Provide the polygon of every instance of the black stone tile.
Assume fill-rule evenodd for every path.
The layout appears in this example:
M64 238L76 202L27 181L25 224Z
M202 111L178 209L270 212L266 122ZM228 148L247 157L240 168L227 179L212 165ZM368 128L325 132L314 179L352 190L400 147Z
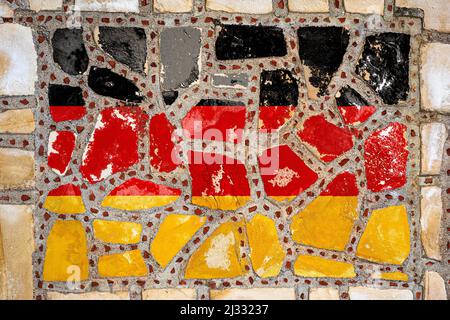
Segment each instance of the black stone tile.
M54 61L60 66L62 70L71 75L77 75L82 74L88 69L89 60L83 41L82 29L57 29L54 34L52 39L53 53Z
M223 25L216 42L215 47L216 55L218 60L249 59L254 58L277 57L285 56L287 53L286 43L282 29L270 26L257 26L235 25Z
M297 80L292 75L290 71L281 69L280 70L270 71L263 71L261 74L260 97L260 106L297 106L298 102L298 96L299 96Z
M82 88L63 85L50 84L48 93L49 101L49 106L84 106L85 104L82 94Z
M410 41L410 36L406 34L396 33L379 33L381 34L367 36L362 56L355 71L369 84L380 96L385 104L395 104L402 100L406 100L409 89L409 63Z
M245 106L245 104L243 102L235 101L224 100L210 99L203 99L196 105L199 106Z
M319 95L324 95L328 93L327 89L333 75L339 68L341 64L349 43L349 32L345 29L341 27L303 27L298 29L299 49L299 54L303 64L310 68L311 74L309 81L312 86L319 89Z
M103 26L99 28L99 42L102 49L118 61L128 66L133 70L137 72L144 72L147 52L146 35L144 29L140 28L126 27L107 27Z
M88 79L88 84L91 89L96 93L100 95L107 96L120 100L135 103L142 102L143 98L140 92L136 86L129 80L105 68L91 67Z
M171 105L175 102L178 97L179 94L178 91L165 91L162 93L164 102L167 105Z
M368 106L368 103L358 92L351 88L347 86L348 87L344 87L339 91L339 95L336 98L336 102L338 106L355 106L359 107Z

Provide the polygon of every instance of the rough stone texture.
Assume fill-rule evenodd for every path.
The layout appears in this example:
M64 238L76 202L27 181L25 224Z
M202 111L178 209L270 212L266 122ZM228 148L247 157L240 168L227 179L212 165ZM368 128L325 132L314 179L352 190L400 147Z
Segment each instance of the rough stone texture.
M230 88L243 89L247 88L249 80L247 74L215 74L213 77L212 83L215 87L222 88Z
M30 9L35 11L52 10L57 10L62 8L62 0L29 0L30 8Z
M367 14L374 14L383 15L385 2L384 0L344 0L344 2L345 8L347 12Z
M311 288L311 289L309 293L309 300L340 300L339 297L339 292L337 289L333 288Z
M78 294L70 293L66 294L57 292L47 292L47 300L129 300L129 292L118 292L114 293L104 292L93 292Z
M4 2L0 3L0 17L4 17L6 18L13 17L14 15L14 10L9 6L7 2Z
M450 32L450 10L447 9L449 5L448 0L396 0L396 7L417 8L424 10L424 24L426 29L431 29L436 30L442 32Z
M139 13L139 0L76 0L75 4L79 10L84 11L92 11L113 12L134 12Z
M0 148L0 190L19 188L21 189L33 187L35 182L34 179L34 153L29 151L24 151L19 149L5 148Z
M58 63L62 70L71 75L76 75L83 74L87 69L89 60L83 41L83 29L75 29L65 28L56 30L52 37L53 53L53 58L56 63Z
M232 13L239 13L260 14L271 13L273 9L272 6L272 0L206 0L206 6L208 10L214 10L227 12Z
M366 287L350 287L349 292L350 300L413 300L413 294L410 290L396 289L381 289Z
M16 24L0 24L0 41L2 44L0 48L0 95L9 95L13 96L28 95L34 95L35 83L37 80L37 57L33 41L31 28L26 27Z
M441 123L431 123L427 124L424 124L421 129L421 171L423 175L436 175L440 174L441 170L444 151L444 146L448 136L448 133L445 124Z
M429 111L435 111L443 113L450 113L450 90L448 89L450 86L450 44L436 43L427 43L421 49L421 67L420 71L421 75L421 89L422 109Z
M142 300L196 300L197 294L195 289L151 289L143 291L142 296Z
M329 1L327 0L289 0L288 3L288 7L290 11L299 12L328 12L329 10Z
M295 292L294 288L281 288L277 289L273 288L256 288L252 289L237 289L215 290L210 290L210 296L211 300L295 300Z
M440 248L441 222L443 214L442 200L441 196L442 192L441 188L437 187L423 187L421 191L421 216L420 220L421 224L421 237L423 246L427 257L438 260L442 259Z
M431 271L426 271L424 278L424 287L425 285L424 292L425 290L424 296L425 300L447 300L447 294L444 280L437 272Z
M3 273L6 280L6 285L0 284L0 296L10 300L33 299L32 264L32 254L34 250L33 217L33 207L21 205L0 205L0 243L2 243L3 257L0 253L0 280Z
M154 6L155 11L163 13L168 13L173 12L171 13L189 12L192 10L193 4L193 0L154 0L153 4Z
M17 110L8 110L0 113L0 133L28 134L32 133L35 129L34 116L32 109L19 109Z

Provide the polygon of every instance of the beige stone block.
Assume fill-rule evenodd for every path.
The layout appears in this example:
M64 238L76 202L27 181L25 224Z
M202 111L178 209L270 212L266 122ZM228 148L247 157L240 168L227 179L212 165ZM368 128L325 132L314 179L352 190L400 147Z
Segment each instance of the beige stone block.
M206 0L206 8L209 10L222 11L232 13L239 13L260 14L264 14L271 13L273 10L272 0Z
M427 175L436 175L440 174L443 159L444 147L448 134L445 124L441 123L430 123L422 126L421 131L421 166L422 174Z
M384 13L384 0L344 0L344 5L347 12L355 13L368 14L372 14L383 15Z
M196 300L197 294L195 289L180 288L180 289L175 288L171 289L151 289L143 291L142 296L143 300Z
M0 113L0 133L23 134L28 134L32 133L35 129L34 115L32 109L20 109L16 110L8 110Z
M340 300L338 290L334 288L311 288L309 294L309 300Z
M0 2L0 17L2 17L9 18L14 16L14 11L6 2L2 2L1 4Z
M350 300L413 300L413 294L410 290L394 289L381 289L365 287L350 287L349 292Z
M328 0L288 0L288 7L290 11L297 12L307 12L311 13L315 12L319 13L320 12L328 12L329 10L329 5Z
M0 297L10 300L24 300L33 298L32 263L32 254L34 250L33 221L33 206L17 205L0 205L0 221L1 235L0 235L3 251L3 263L0 262L0 269L6 281L6 285L0 287Z
M24 189L34 187L34 153L31 151L27 151L11 148L0 148L0 190L5 189Z
M441 43L429 43L421 46L421 71L420 69L421 80L420 84L421 88L421 94L422 108L429 111L435 111L443 113L450 113L450 45Z
M193 0L154 0L154 9L156 12L167 13L173 12L175 13L190 12L193 8Z
M441 196L442 192L441 188L433 186L434 187L423 187L421 190L421 216L420 220L421 226L421 237L426 256L432 259L441 260L442 258L440 250L440 245L441 223L443 212L442 198Z
M75 3L77 9L81 11L90 11L111 12L132 12L139 13L139 0L76 0Z
M295 300L295 288L255 288L253 289L236 289L214 290L210 290L210 299L213 300Z
M129 292L119 292L115 293L103 292L91 292L78 294L72 293L47 292L47 300L129 300Z
M52 10L58 10L62 8L62 0L29 0L30 5L30 9L35 11Z
M396 0L396 7L417 8L424 9L424 24L426 29L432 29L437 30L443 32L450 32L450 15L449 4L448 0Z
M431 271L426 271L424 277L424 300L447 300L447 296L445 284L444 280L437 272Z

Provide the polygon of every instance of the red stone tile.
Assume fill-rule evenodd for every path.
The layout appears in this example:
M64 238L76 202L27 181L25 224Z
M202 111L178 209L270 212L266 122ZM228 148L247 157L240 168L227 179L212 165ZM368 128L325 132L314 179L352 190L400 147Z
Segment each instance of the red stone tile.
M75 148L76 136L73 132L67 131L54 131L49 134L48 155L48 164L51 169L59 175L63 176L66 172L70 163L73 153Z
M291 119L294 113L295 107L287 106L270 106L266 107L259 107L259 129L264 130L277 130L285 124L285 123Z
M353 173L347 172L343 172L337 176L332 181L320 195L323 196L357 196L359 192L356 181L356 177Z
M50 106L50 114L52 118L55 122L61 122L65 121L78 120L84 117L86 113L86 108L83 106Z
M357 125L363 123L369 119L373 114L376 110L376 107L372 106L339 106L338 108L341 114L345 124L350 125Z
M152 117L150 121L150 162L153 168L161 172L170 172L176 169L178 165L181 161L178 155L176 146L172 139L176 138L174 135L175 128L169 121L164 113L162 113Z

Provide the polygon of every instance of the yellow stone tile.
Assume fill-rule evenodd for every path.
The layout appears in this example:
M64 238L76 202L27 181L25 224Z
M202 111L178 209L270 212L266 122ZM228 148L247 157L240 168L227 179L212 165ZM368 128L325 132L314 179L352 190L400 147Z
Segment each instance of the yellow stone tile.
M214 210L228 210L233 211L237 209L246 205L250 200L251 202L251 197L247 196L210 196L204 195L206 196L195 196L191 199L193 204L199 206L207 207Z
M378 279L395 281L408 281L408 275L402 272L383 272L379 273L374 273L371 278Z
M350 196L319 196L301 212L292 218L291 229L293 240L302 244L319 248L339 251L343 251L348 241L355 221L358 217L357 209L358 197Z
M59 214L82 214L86 212L82 197L80 196L48 196L44 203L44 208L52 212Z
M98 262L98 272L101 277L133 277L146 276L148 272L145 262L143 258L140 250L134 250L123 253L101 256Z
M300 255L296 261L294 265L294 270L295 274L300 276L307 277L319 277L342 278L352 278L356 276L354 268L352 264L344 262L335 261L315 256Z
M251 252L250 256L254 271L261 277L274 277L278 275L281 269L285 257L285 253L281 245L279 240L276 226L273 220L261 214L256 214L248 224L247 222L247 234Z
M80 221L68 220L57 220L54 224L48 236L46 253L44 262L43 277L44 281L69 281L86 280L88 277L88 267L87 242L84 228Z
M242 222L227 222L218 227L213 233L193 254L189 260L186 269L185 278L190 279L203 279L226 278L231 278L240 276L246 273L245 267L248 262L246 259L242 259L240 253L240 242L245 240L245 235L237 230L241 229L243 233L244 223Z
M102 203L102 207L108 207L128 211L137 211L155 208L168 205L178 200L180 196L106 196Z
M174 214L166 217L166 218L161 224L158 232L150 247L150 251L157 262L164 268L168 265L168 264L202 226L203 226L207 218L190 215L182 215Z
M140 238L142 230L142 225L138 223L128 222L113 221L101 220L94 220L93 225L95 239L96 238L101 241L109 243L128 244L134 244L140 242Z
M401 265L409 255L410 249L410 232L408 218L405 206L393 206L373 211L366 228L361 238L357 248L357 256L372 262L394 264Z

